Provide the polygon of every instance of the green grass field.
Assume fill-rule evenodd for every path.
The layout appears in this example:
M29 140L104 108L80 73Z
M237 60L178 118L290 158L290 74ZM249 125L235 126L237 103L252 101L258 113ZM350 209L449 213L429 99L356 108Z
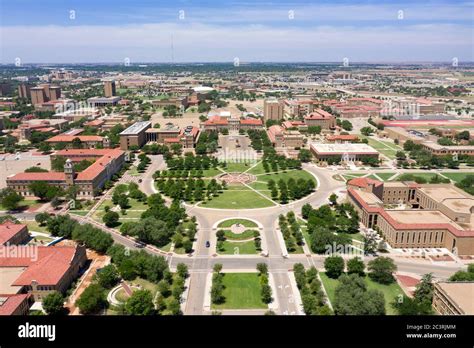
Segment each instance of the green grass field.
M237 234L230 231L231 230L226 230L225 233L225 237L230 240L243 240L251 238L253 238L256 230L248 229L250 230L245 230L244 232L240 233Z
M403 294L403 291L397 283L395 282L389 285L384 285L377 283L373 281L366 275L365 280L367 285L367 289L373 289L381 291L384 294L385 302L386 313L390 315L396 314L390 304L392 302L397 298L399 294ZM338 280L332 279L328 277L324 272L320 272L320 276L325 289L328 295L329 300L334 304L335 296L335 290L338 284Z
M396 174L395 172L392 172L388 173L375 173L378 177L384 181L388 181L392 176Z
M397 157L395 156L397 151L402 151L403 149L397 145L391 142L380 140L375 139L371 137L364 137L369 140L368 141L368 145L372 146L375 149L386 156L391 159L395 159Z
M291 178L297 180L301 178L305 179L306 180L310 179L315 180L313 176L309 173L303 170L287 170L289 171L272 174L266 174L258 175L257 177L257 181L264 182L268 182L269 180L273 180L277 183L279 179L287 180Z
M221 168L225 171L230 173L235 172L243 172L247 170L252 167L253 163L227 163L227 166L225 167L224 168L221 164Z
M257 224L254 222L250 220L245 219L241 219L235 218L237 219L229 219L221 222L218 226L220 228L226 228L238 223L246 227L252 228L257 227Z
M257 254L258 252L255 246L255 242L253 240L244 242L235 242L228 240L227 240L222 243L223 247L223 249L222 250L218 250L217 253L223 255L246 255Z
M266 173L265 172L262 162L259 162L259 163L252 168L253 169L248 170L248 172L247 173L255 175L262 174Z
M469 175L474 175L474 173L470 172L454 172L444 173L443 171L442 175L452 180L457 183L461 181Z
M223 280L224 289L223 294L226 300L223 304L216 305L212 303L211 308L219 310L228 309L265 309L269 307L266 304L262 302L260 292L261 290L259 278L257 273L224 273Z
M40 232L48 234L50 234L48 230L47 231L46 226L41 226L35 221L23 221L20 223L28 225L27 226L29 231Z
M211 208L232 209L241 209L262 208L274 206L274 203L255 192L251 190L246 190L242 191L225 191L217 197L211 198L213 199L205 203L198 204L203 207Z

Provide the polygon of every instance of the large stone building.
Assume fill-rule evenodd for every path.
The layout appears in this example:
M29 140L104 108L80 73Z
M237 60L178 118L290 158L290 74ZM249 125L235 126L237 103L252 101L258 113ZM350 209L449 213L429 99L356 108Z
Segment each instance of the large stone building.
M203 131L222 131L226 129L229 131L234 131L254 129L263 129L263 123L261 119L249 118L227 117L215 115L211 117L200 125Z
M30 190L29 185L34 182L41 181L48 183L50 185L59 187L66 190L72 186L77 186L77 197L87 199L93 198L98 190L102 188L107 180L111 179L113 175L121 169L125 161L125 152L118 149L69 149L58 151L52 155L53 158L59 156L64 157L68 159L64 167L64 172L28 172L15 174L7 178L7 187L10 187L23 196L34 196ZM79 162L85 159L95 162L81 172L76 173L74 169L74 162Z
M336 143L332 144L324 143L312 143L310 146L310 150L318 161L337 161L349 162L362 161L368 158L372 158L379 159L379 153L375 149L368 145L363 143Z
M445 248L460 255L474 255L474 197L450 184L419 184L412 182L396 182L384 183L376 180L365 178L356 178L348 182L348 200L357 210L362 222L366 227L377 229L381 232L387 242L394 248Z
M175 144L181 144L183 148L188 149L194 148L199 139L200 131L198 127L188 126L182 129L168 122L163 128L150 128L146 130L146 143L155 143L168 145Z
M82 148L94 148L100 145L106 147L108 147L106 138L101 136L93 135L75 135L62 134L51 137L45 141L53 147L59 144L64 144L65 148L72 148L76 144Z
M137 122L132 125L120 133L120 148L123 150L127 150L131 148L129 147L135 146L140 148L147 142L147 138L146 131L151 127L152 123L149 121L143 121L141 122Z
M105 81L104 84L104 94L106 98L116 96L116 88L115 81Z
M269 139L272 143L274 147L279 148L301 148L304 143L304 137L299 131L295 130L287 130L282 127L278 125L273 125L267 130L267 134Z
M336 120L335 116L321 109L316 110L305 117L304 116L304 121L305 123L308 127L313 126L317 126L321 127L322 130L331 130L335 128L336 126Z
M434 284L433 299L433 307L438 314L443 315L474 315L474 282L439 282Z
M281 102L276 99L267 99L265 100L264 101L264 110L263 117L265 122L269 120L275 120L277 121L283 119L284 111L284 106Z

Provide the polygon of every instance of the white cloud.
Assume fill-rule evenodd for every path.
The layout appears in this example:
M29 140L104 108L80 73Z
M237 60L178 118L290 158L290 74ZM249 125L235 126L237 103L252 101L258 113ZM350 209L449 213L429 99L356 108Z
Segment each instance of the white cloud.
M183 22L133 25L85 26L11 26L2 28L2 63L12 63L16 57L20 57L24 63L33 62L122 62L125 57L129 57L131 61L168 62L171 56L171 36L173 36L175 61L189 62L194 61L221 61L232 62L234 57L239 57L241 61L339 61L346 56L352 61L449 61L454 57L458 57L460 61L474 60L472 45L473 39L472 29L468 26L443 24L431 24L406 26L367 26L363 27L343 26L281 27L263 25L217 25Z

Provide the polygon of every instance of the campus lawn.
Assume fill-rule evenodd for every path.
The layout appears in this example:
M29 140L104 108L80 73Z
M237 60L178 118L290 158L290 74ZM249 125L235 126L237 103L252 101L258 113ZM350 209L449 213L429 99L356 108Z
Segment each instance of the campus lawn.
M386 156L391 159L395 159L396 157L396 152L399 151L404 150L396 144L389 142L375 139L371 137L364 137L369 140L368 141L368 145L372 146L372 147Z
M247 173L255 175L262 174L266 173L265 172L262 162L259 162L259 163L249 170L248 169Z
M309 173L303 170L287 170L287 171L274 174L266 174L258 175L257 177L257 181L263 182L267 182L270 180L274 180L277 184L280 179L282 179L286 181L291 178L297 180L301 178L302 178L306 180L311 179L315 181L314 177Z
M25 210L34 206L38 206L42 204L36 200L23 200L19 202L18 207L16 210ZM0 211L5 211L7 210L1 203L0 206Z
M80 216L83 216L87 215L88 211L89 210L69 210L69 213L72 214Z
M234 233L229 230L225 230L225 237L230 240L243 240L253 238L256 230L248 229L243 232L238 234L236 233Z
M396 174L395 172L392 172L388 173L375 173L378 177L384 181L388 181L390 178Z
M199 204L200 206L210 208L233 209L241 209L260 208L269 207L274 205L271 201L263 197L259 194L251 190L246 190L242 191L225 191L217 197L213 197L210 201L204 202Z
M410 174L417 177L421 177L427 180L428 183L433 177L438 176L438 174L437 173L425 172L411 172L408 174ZM400 174L400 175L389 181L399 181L403 174Z
M264 182L260 182L256 181L249 184L248 185L254 189L259 190L268 190L268 184Z
M218 250L217 253L223 255L240 255L257 254L258 252L255 246L255 244L254 240L252 240L244 242L235 242L228 240L227 240L222 243L223 248L222 250Z
M38 232L49 234L50 234L48 230L46 228L46 224L45 226L41 226L35 221L23 221L20 223L28 225L27 226L29 231Z
M389 285L384 285L377 283L373 281L367 276L365 278L365 282L367 285L367 289L373 289L381 291L384 295L385 301L386 314L392 315L396 314L396 313L391 306L391 302L392 302L397 298L399 294L403 294L403 291L396 282ZM335 297L335 290L338 284L338 280L333 279L328 277L324 272L320 272L320 276L324 287L332 304L334 303Z
M443 172L442 175L452 180L457 183L461 181L469 175L474 175L474 173L470 172L451 172L447 173Z
M203 176L207 178L211 178L215 176L224 173L221 170L212 168L210 169L203 170Z
M223 294L225 298L225 302L222 304L212 304L212 309L222 310L225 309L265 309L269 307L261 301L261 290L260 281L257 273L224 273L223 280L224 289Z
M237 219L229 219L221 222L218 226L220 228L226 228L238 223L246 227L250 228L257 227L257 224L254 222L250 220L245 219L241 219L235 218Z
M225 167L222 165L220 166L224 171L229 173L236 172L241 173L239 172L244 172L250 168L252 167L253 163L227 163L227 166Z

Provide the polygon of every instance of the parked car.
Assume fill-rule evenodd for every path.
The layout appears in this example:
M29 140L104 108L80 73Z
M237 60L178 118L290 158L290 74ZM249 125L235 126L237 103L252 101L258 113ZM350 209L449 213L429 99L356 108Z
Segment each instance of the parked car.
M208 241L206 241L206 244L205 244L208 249L210 246L210 242Z

